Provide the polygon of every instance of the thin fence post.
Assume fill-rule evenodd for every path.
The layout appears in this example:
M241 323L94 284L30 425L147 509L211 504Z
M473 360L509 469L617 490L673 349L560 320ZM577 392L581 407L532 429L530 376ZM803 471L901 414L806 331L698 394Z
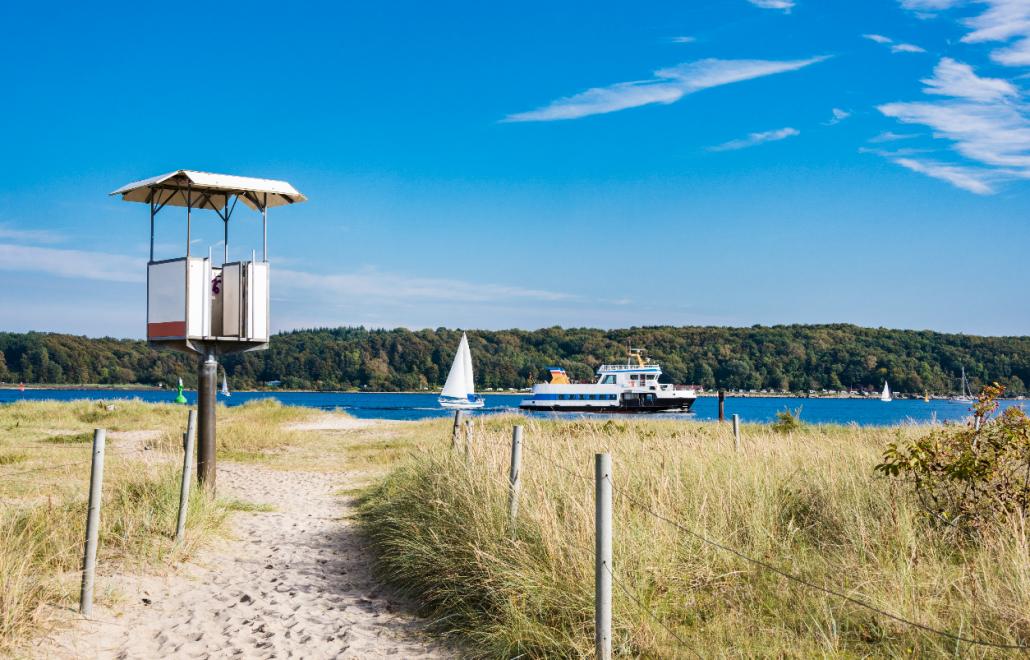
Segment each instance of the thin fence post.
M741 448L740 422L740 418L739 414L732 414L732 424L734 439L734 445L735 451L739 452Z
M469 457L472 449L473 437L473 421L470 415L464 419L465 453L466 458Z
M455 410L452 432L452 449L456 451L458 450L459 443L462 423L462 410Z
M720 389L718 392L718 421L721 422L725 421L725 391Z
M520 487L522 443L523 429L522 425L515 425L513 429L510 472L509 477L510 484L509 503L510 532L513 540L516 535L516 522L518 510L518 496Z
M184 435L184 454L180 495L180 500L175 537L176 542L181 541L184 535L189 499L191 480L191 471L194 451L196 411L191 409L188 414L187 429Z
M87 618L92 615L94 586L99 529L99 521L101 501L106 429L95 429L94 434L91 471L82 579L80 597L80 613Z
M612 655L611 621L612 607L612 491L610 453L595 454L595 650L597 660L610 660Z

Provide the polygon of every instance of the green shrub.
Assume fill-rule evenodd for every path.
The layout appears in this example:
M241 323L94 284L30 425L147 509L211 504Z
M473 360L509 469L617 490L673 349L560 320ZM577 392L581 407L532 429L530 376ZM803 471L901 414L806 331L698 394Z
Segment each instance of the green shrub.
M908 484L934 523L970 533L981 533L1011 513L1026 517L1030 496L1030 420L1021 408L1011 407L995 417L1004 388L996 383L984 388L974 406L974 419L963 426L949 425L936 429L904 446L892 442L884 452L883 462L874 468L886 476L899 479Z
M777 421L773 422L771 426L772 430L781 433L787 433L800 430L804 425L800 420L802 408L800 406L792 412L789 408L783 411L776 413Z

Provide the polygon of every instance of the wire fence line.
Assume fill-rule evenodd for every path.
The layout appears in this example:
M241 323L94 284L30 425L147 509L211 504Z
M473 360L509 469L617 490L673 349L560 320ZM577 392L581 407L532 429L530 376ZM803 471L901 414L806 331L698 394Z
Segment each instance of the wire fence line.
M908 619L838 590L820 585L764 560L753 557L726 544L716 541L678 521L655 511L651 506L615 485L608 474L604 477L611 486L612 490L639 510L710 546L733 555L749 563L771 572L802 586L835 597L853 605L860 607L894 621L952 641L1002 650L1030 651L1030 646L1023 644L1011 644L994 642L970 637L935 628L926 624ZM666 625L662 619L642 603L615 574L607 563L602 563L604 567L627 597L694 655L699 655L683 638ZM593 485L594 480L563 466L533 447L523 439L520 446L562 472ZM488 442L494 447L503 448L501 443Z
M614 572L607 562L603 562L602 564L615 583L631 601L637 605L639 609L650 617L670 635L674 638L685 648L698 658L703 658L691 645L671 628L657 615L640 600Z

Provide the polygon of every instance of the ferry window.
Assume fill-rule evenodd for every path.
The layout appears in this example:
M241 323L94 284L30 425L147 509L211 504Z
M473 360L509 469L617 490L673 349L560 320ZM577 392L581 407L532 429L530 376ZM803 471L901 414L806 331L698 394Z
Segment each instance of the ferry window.
M567 397L567 395L563 394L559 394L558 397L561 400L565 400Z
M589 396L590 400L596 400L596 395L592 395L594 394L590 395Z
M653 375L648 375L647 378L647 380L654 380L655 378L655 376Z
M606 375L603 380L601 384L614 384L616 379L617 378L613 375Z

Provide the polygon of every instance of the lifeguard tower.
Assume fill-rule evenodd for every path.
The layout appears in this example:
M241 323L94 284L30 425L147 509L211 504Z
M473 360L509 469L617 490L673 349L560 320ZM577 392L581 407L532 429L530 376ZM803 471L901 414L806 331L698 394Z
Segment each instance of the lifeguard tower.
M151 346L199 354L198 385L198 479L212 490L215 482L215 405L218 355L266 349L269 341L269 268L267 244L267 209L306 201L306 197L283 181L183 170L177 171L128 184L111 193L126 201L147 203L150 210L150 256L147 268L147 339ZM251 209L261 213L262 227L261 259L254 249L250 261L229 262L229 224L239 201ZM154 260L155 217L166 206L185 207L185 256L160 260ZM223 223L222 260L216 265L210 255L194 256L191 252L192 215L195 210L213 211Z

